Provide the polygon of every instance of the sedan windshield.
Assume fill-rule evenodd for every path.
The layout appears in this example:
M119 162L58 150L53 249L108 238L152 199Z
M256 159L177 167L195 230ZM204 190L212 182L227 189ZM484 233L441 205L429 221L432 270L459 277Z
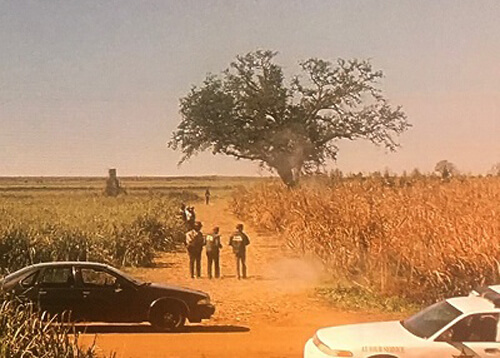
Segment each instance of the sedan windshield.
M5 284L10 282L16 280L16 281L26 276L32 272L33 272L33 268L31 265L20 270L14 272L6 276L2 281L2 283L6 283Z
M401 322L404 328L405 328L412 333L422 338L428 338L449 323L462 314L463 313L447 302L443 301L430 306L416 314Z

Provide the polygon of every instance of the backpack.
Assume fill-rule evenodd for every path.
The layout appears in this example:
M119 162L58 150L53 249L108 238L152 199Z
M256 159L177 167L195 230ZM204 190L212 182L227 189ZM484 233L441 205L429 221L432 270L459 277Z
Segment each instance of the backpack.
M194 248L200 246L198 241L198 232L194 231L196 230L190 230L186 235L186 244L188 248Z
M245 250L245 243L244 236L238 233L233 235L231 241L231 245L233 248L233 252L236 254L242 254Z
M211 251L215 251L219 249L219 246L217 240L217 236L209 234L209 235L206 236L206 248L207 252Z

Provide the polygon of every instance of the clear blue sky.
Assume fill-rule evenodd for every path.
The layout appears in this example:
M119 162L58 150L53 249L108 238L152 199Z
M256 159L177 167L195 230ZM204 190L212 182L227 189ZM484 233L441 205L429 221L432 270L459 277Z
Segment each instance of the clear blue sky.
M105 175L108 167L116 167L120 175L189 175L212 174L250 175L259 173L257 165L204 153L178 169L179 154L166 148L166 143L179 121L178 100L195 84L199 84L207 73L222 71L236 55L260 48L277 50L287 73L292 75L297 69L297 61L311 57L330 58L369 57L386 75L382 85L392 103L402 105L414 127L399 139L403 147L395 154L362 142L342 143L337 166L344 171L411 170L416 167L429 172L440 159L449 159L465 172L485 173L500 157L500 1L433 1L358 1L354 0L336 1L150 1L52 0L48 1L0 0L0 175Z

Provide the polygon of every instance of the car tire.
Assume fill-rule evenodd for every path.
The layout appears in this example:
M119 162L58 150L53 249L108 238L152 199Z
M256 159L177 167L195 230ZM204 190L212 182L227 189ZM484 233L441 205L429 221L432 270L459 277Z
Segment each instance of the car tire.
M152 326L156 329L163 331L175 331L179 330L184 327L186 320L185 310L178 304L174 304L162 303L151 309L150 316L150 322Z

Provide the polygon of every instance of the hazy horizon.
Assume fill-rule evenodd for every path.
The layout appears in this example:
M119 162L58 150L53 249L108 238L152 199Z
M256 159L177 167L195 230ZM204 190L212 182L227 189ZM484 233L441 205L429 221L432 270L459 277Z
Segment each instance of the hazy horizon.
M125 0L118 3L91 1L0 1L0 176L59 176L63 177L106 176L108 168L117 168L119 176L198 176L218 175L247 176L270 175L259 170L257 164L204 153L178 168L179 153L166 148L166 142L179 122L178 103L191 87L202 82L207 73L220 73L237 55L258 49L278 50L277 62L283 64L287 80L298 71L298 61L313 57L334 60L338 58L371 58L374 67L385 71L382 87L391 104L402 105L413 127L398 139L402 147L393 154L363 141L340 142L338 161L327 168L356 173L388 170L399 173L417 168L423 172L432 172L435 164L443 158L452 162L464 173L485 174L500 158L500 21L500 1L374 1L233 1L140 2Z

